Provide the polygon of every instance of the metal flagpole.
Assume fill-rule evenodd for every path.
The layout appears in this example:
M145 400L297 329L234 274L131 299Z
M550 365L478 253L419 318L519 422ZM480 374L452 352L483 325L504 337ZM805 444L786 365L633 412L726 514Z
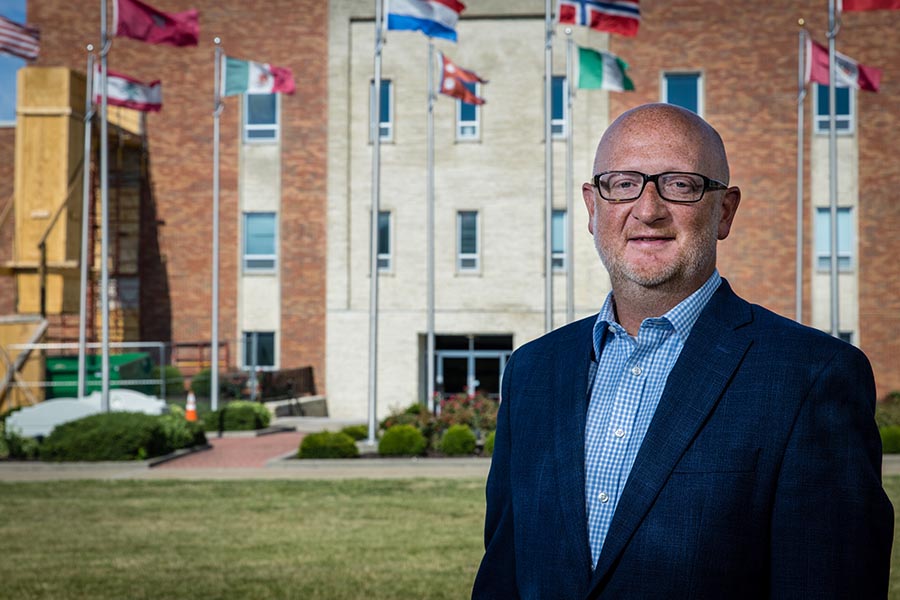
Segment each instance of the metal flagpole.
M102 316L101 357L101 412L110 412L109 328L109 213L108 190L108 138L107 99L108 88L107 61L110 42L107 36L107 14L106 0L101 0L101 71L100 168L101 190L101 310Z
M435 409L434 402L434 365L435 343L435 276L434 253L434 212L435 192L434 169L434 106L436 99L434 81L434 46L433 39L429 36L428 41L427 83L428 87L427 112L427 194L426 217L427 255L427 349L426 354L427 406L429 411L433 413Z
M79 321L78 370L76 397L83 398L86 394L86 328L89 248L88 244L89 230L91 149L92 141L92 119L94 114L93 101L93 78L94 72L93 45L88 44L87 49L88 54L86 72L86 94L84 120L83 194L82 201L81 245L80 252L80 288Z
M218 372L219 360L218 350L219 344L219 203L219 156L220 134L220 117L223 107L220 94L222 46L220 37L215 37L214 98L213 157L213 203L212 210L213 214L212 233L212 295L211 318L211 350L210 401L212 410L218 410L219 382Z
M574 139L573 122L574 70L573 57L574 43L572 39L572 28L568 27L564 30L567 36L566 69L567 95L566 129L567 137L566 162L566 204L565 259L567 291L566 296L566 321L571 323L574 319L574 219L573 215L574 205L574 184L573 179Z
M376 444L377 393L377 343L378 321L378 229L380 202L380 144L381 130L380 126L381 96L381 67L382 51L384 42L383 38L382 21L384 17L382 7L383 0L375 0L375 43L373 97L370 128L372 139L372 172L370 250L370 295L369 318L369 357L368 444L372 445Z
M838 26L835 8L835 0L829 0L829 30L828 34L829 46L829 183L830 209L830 244L831 310L831 335L839 337L839 313L837 249L837 237L838 233L837 218L837 150L836 127L836 87L835 39L838 32Z
M800 29L798 39L798 85L797 108L797 187L796 210L796 267L795 300L795 320L802 323L803 287L803 224L804 218L803 201L804 179L804 101L807 93L805 75L805 56L807 45L806 31L804 27L805 20L801 18L798 22Z
M552 59L553 23L551 5L551 0L545 0L545 89L544 93L545 173L545 306L545 330L550 331L553 327L553 284L552 261L552 195L553 173L552 136L551 120L552 116Z

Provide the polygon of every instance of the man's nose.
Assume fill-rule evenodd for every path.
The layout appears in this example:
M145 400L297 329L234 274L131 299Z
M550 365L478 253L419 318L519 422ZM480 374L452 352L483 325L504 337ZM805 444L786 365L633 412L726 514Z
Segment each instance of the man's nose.
M648 181L639 197L635 200L631 211L633 216L642 222L649 223L665 218L668 214L668 203L660 197L655 181Z

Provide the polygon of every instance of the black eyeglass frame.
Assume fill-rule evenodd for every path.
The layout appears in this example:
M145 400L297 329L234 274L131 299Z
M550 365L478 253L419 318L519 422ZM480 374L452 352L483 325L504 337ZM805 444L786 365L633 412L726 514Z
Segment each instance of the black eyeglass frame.
M593 184L601 198L607 202L612 203L623 203L632 202L638 199L643 193L646 187L647 183L652 181L656 187L659 197L668 202L679 204L690 204L698 202L702 199L706 191L715 191L726 190L729 186L725 183L698 173L691 172L669 171L648 175L638 171L604 171L593 176ZM703 189L701 190L700 197L695 200L675 200L665 197L659 186L658 181L659 177L667 175L690 175L700 177L704 183ZM623 199L611 199L604 196L600 184L600 177L610 173L625 173L637 175L641 177L643 181L642 185L639 191L633 198Z

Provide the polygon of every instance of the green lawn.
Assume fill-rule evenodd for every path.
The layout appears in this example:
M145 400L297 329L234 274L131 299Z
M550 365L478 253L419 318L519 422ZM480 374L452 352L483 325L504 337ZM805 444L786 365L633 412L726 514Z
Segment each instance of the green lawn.
M216 482L149 481L0 483L0 538L4 554L0 564L0 596L12 598L131 598L193 598L416 599L467 598L480 556L483 509L483 481L472 480L260 481ZM900 552L894 553L891 598L900 598ZM885 478L886 488L896 506L900 496L900 476Z

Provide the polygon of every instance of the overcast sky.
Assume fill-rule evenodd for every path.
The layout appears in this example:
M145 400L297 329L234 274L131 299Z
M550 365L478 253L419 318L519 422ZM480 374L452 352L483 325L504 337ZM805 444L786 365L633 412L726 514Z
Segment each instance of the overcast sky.
M4 54L0 54L0 123L14 123L15 119L16 85L16 73L19 68L24 65L26 61ZM0 0L0 15L21 24L25 22L25 10L26 0Z

